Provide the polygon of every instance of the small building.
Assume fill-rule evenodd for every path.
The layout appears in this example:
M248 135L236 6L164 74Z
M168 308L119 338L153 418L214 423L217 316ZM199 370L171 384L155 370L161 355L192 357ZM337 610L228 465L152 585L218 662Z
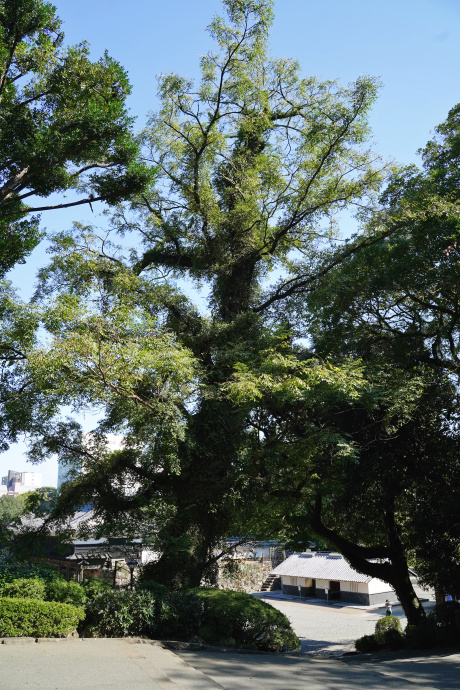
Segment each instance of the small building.
M78 582L83 578L94 577L101 577L103 573L108 577L113 577L114 585L121 566L130 561L135 561L137 565L142 565L159 558L159 554L152 550L150 546L143 545L141 538L112 537L96 538L92 533L97 531L98 522L94 517L94 512L89 504L76 511L67 522L67 527L76 534L65 543L62 543L56 534L48 534L35 554L30 554L31 558L56 566L68 580L75 576ZM19 533L40 528L43 524L44 518L37 518L32 515L22 517ZM87 536L83 538L79 537L78 532L82 529L87 532Z
M273 570L272 574L281 577L281 590L286 594L302 597L310 597L319 599L338 600L363 605L374 605L383 604L387 598L394 599L395 593L388 583L358 572L351 567L341 554L335 553L326 553L306 552L291 555Z

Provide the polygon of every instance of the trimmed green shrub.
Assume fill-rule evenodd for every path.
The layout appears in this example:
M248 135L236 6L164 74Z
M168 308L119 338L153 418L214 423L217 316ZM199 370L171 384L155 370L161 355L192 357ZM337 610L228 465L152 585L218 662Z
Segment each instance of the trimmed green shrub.
M55 579L46 583L46 600L69 604L79 607L83 606L86 603L87 597L85 590L80 584L74 581L68 581L59 579Z
M404 632L394 628L390 628L384 631L384 643L385 647L393 651L400 650L404 645L405 639Z
M288 618L275 608L253 596L244 593L225 590L199 588L194 590L203 604L203 622L198 631L198 635L208 643L236 647L279 652L300 650L300 642L292 629Z
M393 630L398 632L402 634L402 629L401 624L398 617L393 616L384 616L376 622L375 629L375 634L380 644L385 644L385 635L388 631Z
M109 590L97 593L87 602L85 623L82 629L83 634L90 636L103 637L121 637L135 635L148 635L155 627L155 598L148 592Z
M355 648L360 652L373 652L385 648L392 650L396 650L402 648L404 641L404 636L399 619L394 616L385 616L378 620L375 626L375 633L372 635L366 635L355 641Z
M436 625L433 619L428 618L422 622L417 626L409 625L406 627L405 634L406 645L410 648L415 649L428 649L434 647L437 641Z
M49 602L30 599L0 598L0 637L68 637L76 628L85 615L84 610L70 605L53 602Z
M196 633L202 619L202 605L196 594L189 592L171 592L160 586L163 599L146 590L126 591L113 590L96 593L86 604L86 619L82 631L85 635L103 637L121 637L131 635L145 635L150 637L188 640Z
M46 584L44 580L35 577L33 578L19 578L10 582L5 583L2 589L2 597L16 598L46 600Z
M355 647L358 652L365 653L377 651L382 648L378 638L376 634L371 635L365 635L355 641Z
M145 589L132 592L113 590L97 593L86 603L86 618L80 630L83 635L99 637L122 637L130 635L143 635L154 638L188 640L197 634L210 644L274 651L287 651L300 649L300 642L292 630L288 619L276 609L254 597L246 594L214 589L198 589L188 592L170 592L160 585L157 596Z
M203 620L203 605L198 595L194 591L184 592L173 591L164 593L159 590L159 594L156 598L156 613L155 626L151 631L151 635L164 639L171 639L188 640L196 634Z

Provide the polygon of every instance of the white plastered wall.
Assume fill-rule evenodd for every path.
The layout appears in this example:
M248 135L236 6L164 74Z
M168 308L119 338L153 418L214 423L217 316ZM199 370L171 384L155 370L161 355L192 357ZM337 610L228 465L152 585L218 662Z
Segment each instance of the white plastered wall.
M369 591L367 583L349 582L341 581L340 586L341 591L353 592L367 594Z
M387 583L375 578L373 578L369 583L369 593L371 594L384 593L389 591L393 591L393 588Z

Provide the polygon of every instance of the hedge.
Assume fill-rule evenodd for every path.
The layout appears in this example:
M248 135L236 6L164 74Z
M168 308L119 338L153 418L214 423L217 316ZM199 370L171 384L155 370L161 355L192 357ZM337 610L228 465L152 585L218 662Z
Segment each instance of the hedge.
M79 623L85 616L84 610L67 604L29 599L7 598L0 598L0 637L67 637L76 629Z
M2 596L9 598L33 599L40 600L46 600L46 585L45 581L38 578L19 578L9 582L5 583L2 590Z
M377 651L381 649L382 647L376 634L371 634L369 635L365 635L359 638L355 642L355 647L358 652L367 653Z
M244 593L225 590L199 588L192 591L199 597L203 605L203 622L198 630L198 634L206 642L228 646L276 652L282 652L299 650L301 646L299 640L293 631L288 618L275 608L255 597Z
M86 605L86 619L80 630L84 636L101 637L118 637L142 635L149 635L155 629L156 607L155 597L147 592L109 590L96 593Z
M197 635L210 644L279 652L300 650L300 642L291 627L288 618L271 606L250 595L231 591L199 588L188 592L172 592L151 583L149 587L139 591L108 591L97 594L86 605L86 619L80 630L83 635L99 637L118 637L130 635L144 635L154 638L188 640Z

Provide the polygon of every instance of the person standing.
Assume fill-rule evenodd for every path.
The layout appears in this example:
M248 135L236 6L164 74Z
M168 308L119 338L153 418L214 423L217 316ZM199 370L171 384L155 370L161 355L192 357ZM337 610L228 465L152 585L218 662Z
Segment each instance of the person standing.
M392 606L389 600L387 599L385 603L386 609L386 616L391 616L392 614Z

